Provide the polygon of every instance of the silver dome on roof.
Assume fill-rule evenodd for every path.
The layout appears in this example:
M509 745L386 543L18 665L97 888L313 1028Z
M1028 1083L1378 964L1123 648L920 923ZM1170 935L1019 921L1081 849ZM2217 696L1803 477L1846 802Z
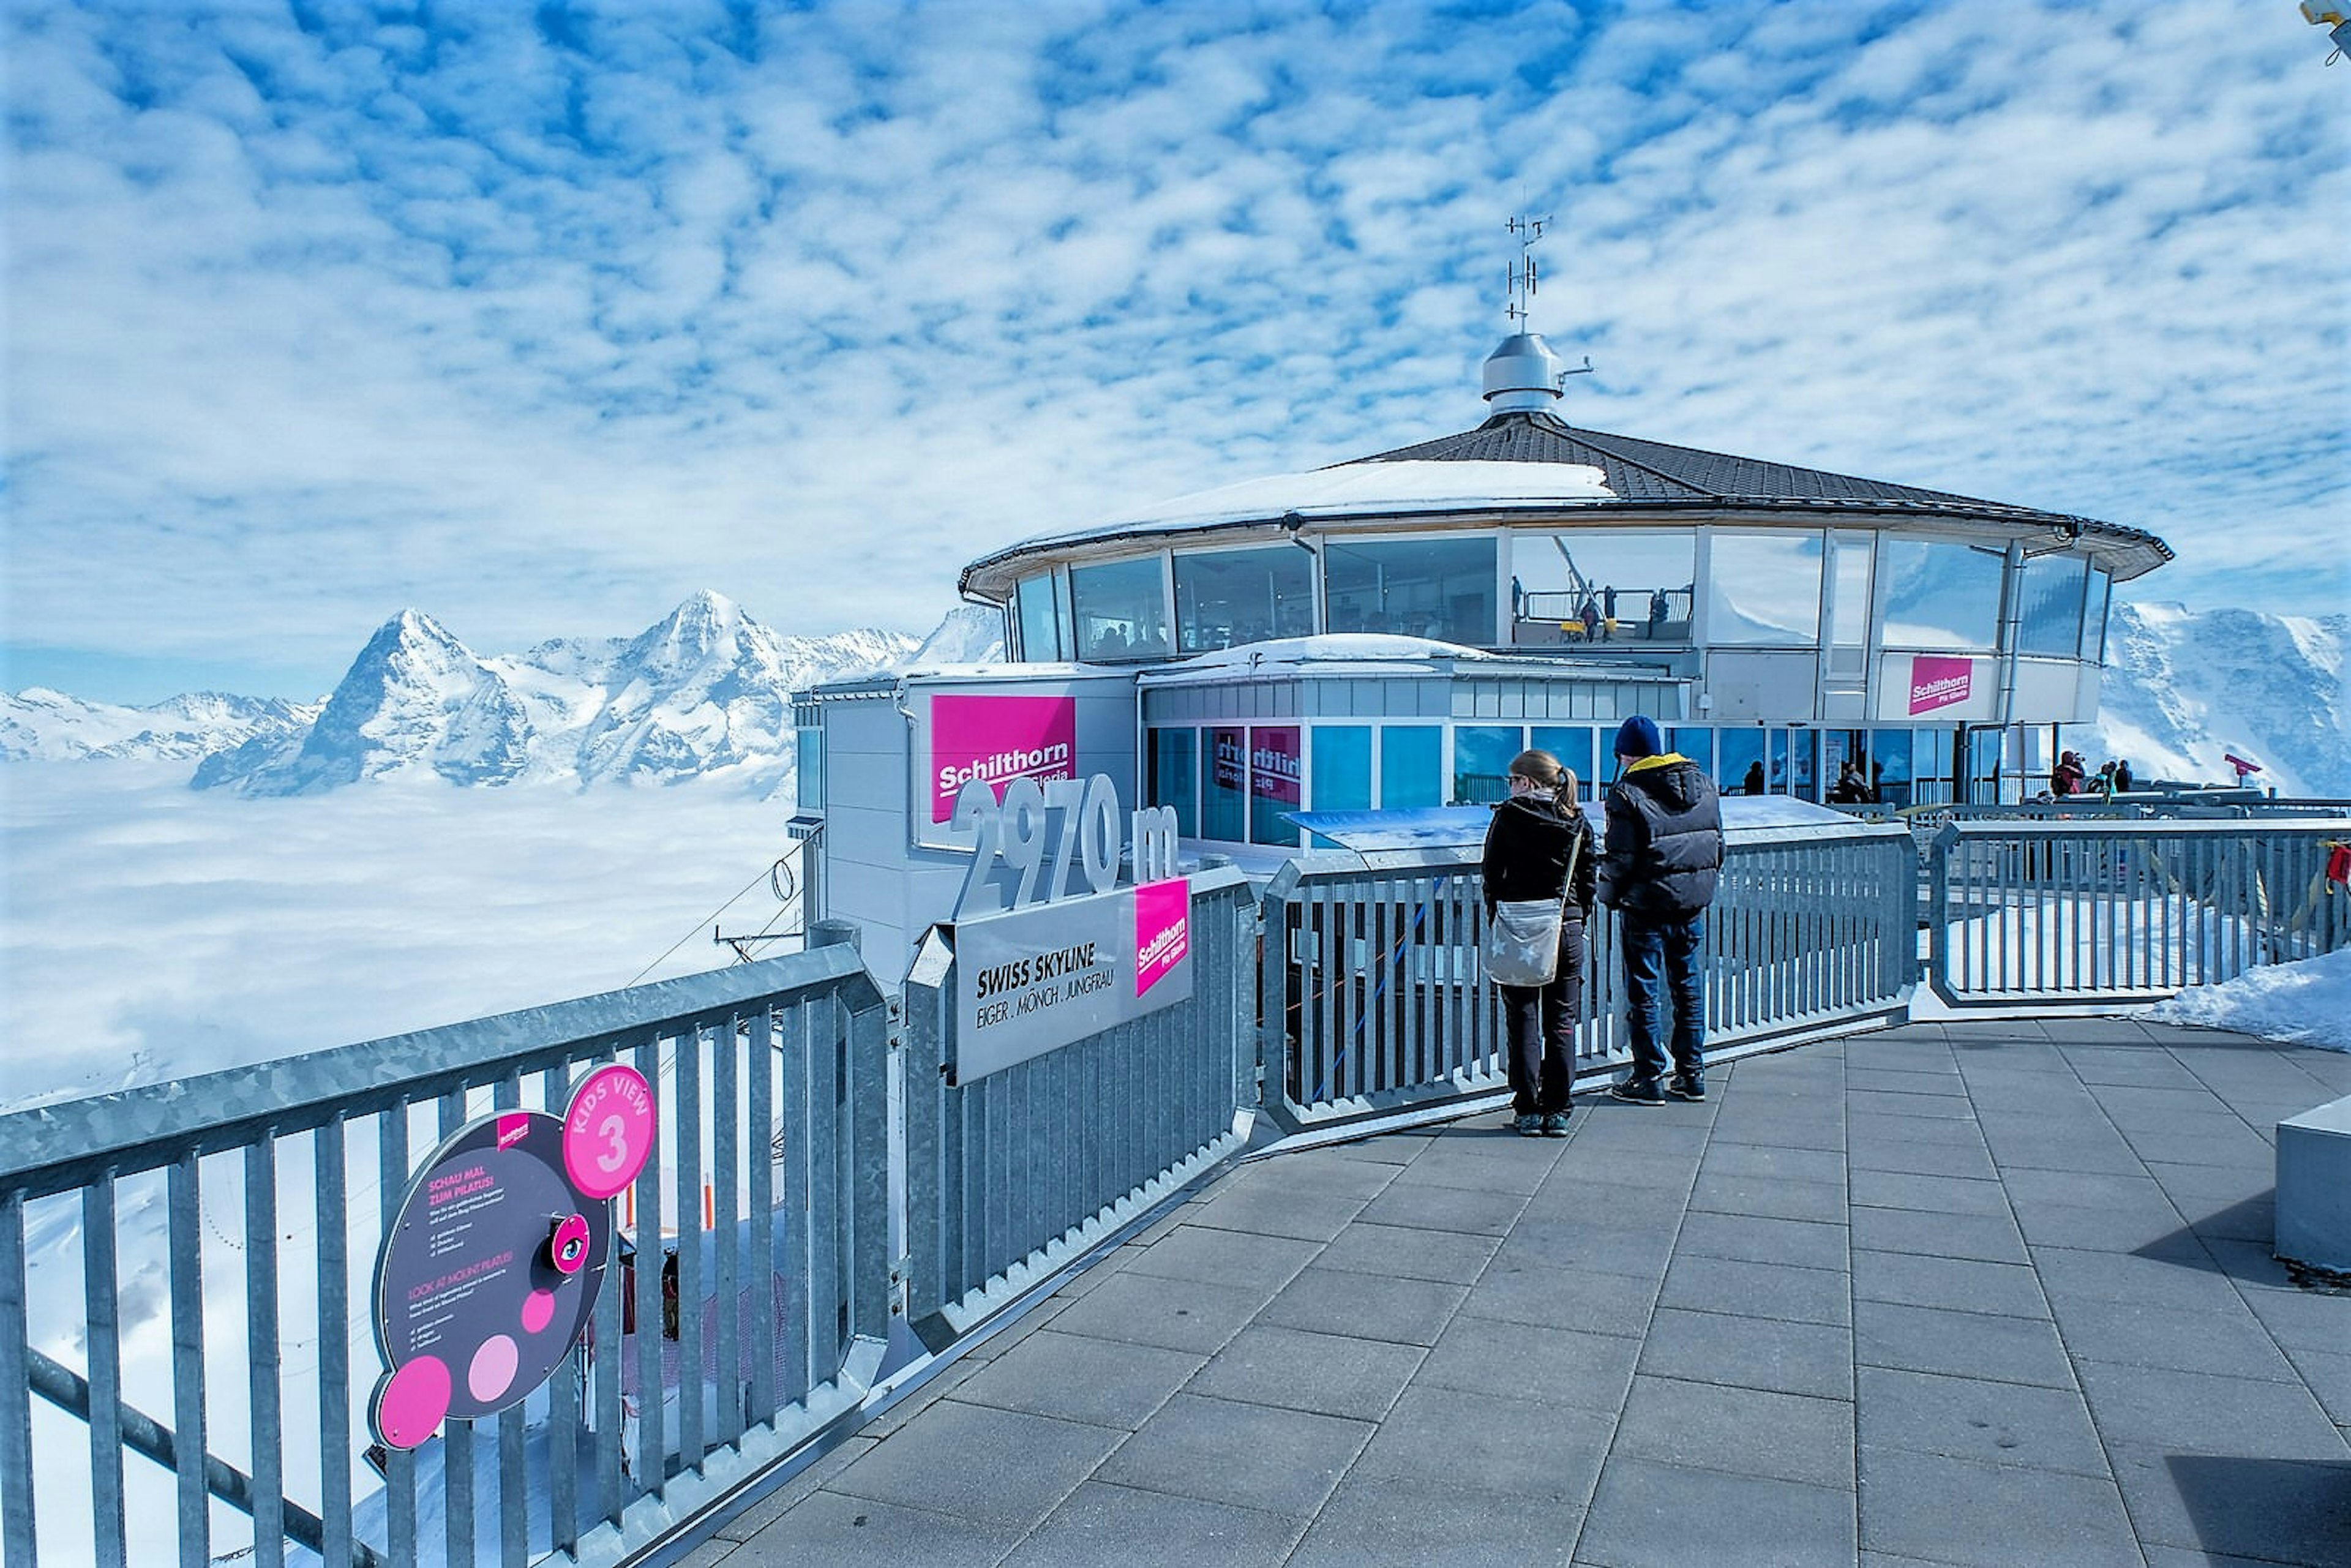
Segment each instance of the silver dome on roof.
M1482 375L1483 397L1496 413L1541 413L1552 411L1559 400L1568 369L1539 333L1524 332L1508 336L1484 362Z

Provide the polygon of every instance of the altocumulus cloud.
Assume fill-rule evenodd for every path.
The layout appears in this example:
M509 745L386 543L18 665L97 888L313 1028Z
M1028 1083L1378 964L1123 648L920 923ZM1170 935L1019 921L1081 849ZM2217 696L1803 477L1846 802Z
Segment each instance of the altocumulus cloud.
M414 602L486 646L639 625L696 587L719 586L792 632L927 624L952 601L955 567L987 547L1144 499L1353 455L1473 423L1475 365L1502 329L1503 215L1522 202L1557 215L1537 325L1601 371L1573 384L1568 416L1586 424L2104 517L2162 532L2183 554L2149 592L2308 613L2343 608L2344 567L2308 557L2346 521L2345 88L2289 4L2003 4L1137 5L1043 4L583 6L27 6L7 17L8 639L20 647L113 649L319 688L381 616Z

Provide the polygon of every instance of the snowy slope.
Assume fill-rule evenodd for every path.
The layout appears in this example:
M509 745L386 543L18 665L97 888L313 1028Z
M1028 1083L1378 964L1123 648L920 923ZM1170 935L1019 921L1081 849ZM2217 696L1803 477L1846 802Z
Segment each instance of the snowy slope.
M0 759L73 760L133 758L194 759L257 737L299 735L317 718L323 706L206 693L186 694L152 706L134 707L89 702L35 686L15 694L0 693Z
M2344 647L2351 633L2351 616L2315 621L2233 609L2190 611L2177 603L2116 604L2109 624L2108 660L2097 724L2069 730L2066 744L2089 754L2093 767L2106 758L2127 758L2138 779L2173 779L2218 782L2234 778L2222 754L2231 751L2264 765L2259 781L2284 796L2351 798L2351 706L2344 685Z

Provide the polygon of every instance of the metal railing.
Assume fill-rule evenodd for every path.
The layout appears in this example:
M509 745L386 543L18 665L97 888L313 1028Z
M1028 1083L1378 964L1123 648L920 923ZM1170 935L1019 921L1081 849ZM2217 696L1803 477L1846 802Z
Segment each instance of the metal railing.
M2155 1000L2189 987L2223 982L2255 966L2311 957L2351 945L2351 890L2328 884L2325 869L2331 846L2351 838L2351 816L2231 821L1974 821L1948 823L1928 843L1928 977L1937 995L1954 1008L2012 1008L2019 1005Z
M926 938L905 984L908 1315L934 1348L1081 1256L1099 1239L1241 1145L1255 1101L1255 903L1244 875L1228 868L1194 875L1191 894L1192 992L1189 999L968 1083L952 1083L954 956L935 931Z
M1264 899L1260 1015L1267 1111L1297 1129L1499 1091L1505 1086L1499 998L1477 959L1484 919L1477 849L1313 854L1288 863L1270 882ZM1896 823L1855 823L1729 831L1718 896L1706 919L1708 1055L1731 1056L1795 1036L1899 1016L1906 1008L1916 969L1917 859L1908 831ZM1614 918L1604 907L1593 925L1583 1019L1577 1035L1580 1074L1627 1060Z
M221 1556L374 1564L617 1561L855 1403L880 1363L892 1310L886 1266L886 1003L852 951L831 947L611 994L0 1117L0 1549L9 1568L52 1563L204 1564ZM616 1205L621 1248L645 1266L608 1268L581 1345L526 1403L479 1422L448 1421L440 1440L412 1452L371 1449L364 1406L371 1375L371 1258L400 1209L414 1160L473 1118L494 1110L561 1110L571 1087L600 1063L630 1063L656 1085L656 1153Z

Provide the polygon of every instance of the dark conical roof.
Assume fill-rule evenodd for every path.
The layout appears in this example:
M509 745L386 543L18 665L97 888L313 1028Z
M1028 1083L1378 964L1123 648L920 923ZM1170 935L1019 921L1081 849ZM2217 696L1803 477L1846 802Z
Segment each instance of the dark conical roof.
M1610 490L1622 501L1672 505L1813 507L1844 504L1876 509L1949 511L2054 521L2091 521L1968 497L1573 427L1545 413L1512 412L1496 414L1474 430L1356 459L1353 463L1464 461L1576 464L1601 469Z

